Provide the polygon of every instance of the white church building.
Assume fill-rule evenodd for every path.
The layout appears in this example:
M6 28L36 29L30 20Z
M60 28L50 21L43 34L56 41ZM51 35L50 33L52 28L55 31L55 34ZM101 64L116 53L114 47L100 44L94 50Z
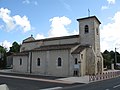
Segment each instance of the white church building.
M23 40L20 50L20 53L18 53L14 54L13 59L13 71L17 72L28 73L32 73L40 75L60 76L64 77L69 76L82 76L86 75L102 73L103 69L103 58L100 51L100 31L99 26L101 23L96 16L89 16L91 17L87 17L78 19L77 20L79 24L79 35L64 36L60 37L49 38L37 40L34 39L33 36L26 38L28 39Z

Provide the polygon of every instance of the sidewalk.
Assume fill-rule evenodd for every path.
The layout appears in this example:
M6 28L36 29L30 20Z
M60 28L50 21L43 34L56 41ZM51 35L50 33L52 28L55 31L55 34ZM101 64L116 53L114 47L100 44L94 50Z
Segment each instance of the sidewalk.
M57 79L58 80L66 81L76 83L89 83L89 76L83 76L81 77L69 77L65 78Z
M58 79L59 80L72 82L77 83L90 83L89 78L89 76L83 76L81 77L70 77ZM104 73L112 72L116 72L120 71L120 70L107 70L109 71L104 71Z

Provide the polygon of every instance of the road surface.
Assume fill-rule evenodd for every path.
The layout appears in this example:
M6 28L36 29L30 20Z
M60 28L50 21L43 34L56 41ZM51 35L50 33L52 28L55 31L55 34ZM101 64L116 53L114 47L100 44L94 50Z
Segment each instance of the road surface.
M40 90L44 89L42 90L50 89L54 89L52 88L57 89L62 89L64 87L68 87L73 85L73 86L78 84L72 84L68 82L68 83L61 81L54 80L53 77L44 77L43 75L43 79L41 75L40 77L38 76L31 76L27 75L29 76L24 75L26 76L23 75L19 76L21 75L14 76L16 75L8 75L0 74L0 85L5 84L8 86L9 90ZM48 79L49 78L51 79Z

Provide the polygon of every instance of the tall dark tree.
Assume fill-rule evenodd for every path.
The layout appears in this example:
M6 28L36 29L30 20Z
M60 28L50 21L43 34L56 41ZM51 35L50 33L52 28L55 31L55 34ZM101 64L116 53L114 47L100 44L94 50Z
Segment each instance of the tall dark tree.
M102 53L103 57L104 61L103 59L104 63L104 67L106 67L106 65L109 70L111 67L111 65L112 61L111 56L107 50L106 50Z
M106 50L102 53L105 54L109 54L109 51Z
M20 51L20 46L17 42L13 42L12 47L10 47L10 51L8 52L12 52L16 53Z
M0 46L0 68L5 68L6 66L6 48L5 48L2 46Z

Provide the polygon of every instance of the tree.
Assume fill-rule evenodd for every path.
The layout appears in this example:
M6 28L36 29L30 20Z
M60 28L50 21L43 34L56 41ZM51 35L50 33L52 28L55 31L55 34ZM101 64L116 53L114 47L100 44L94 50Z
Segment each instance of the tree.
M0 46L0 68L5 68L6 66L6 48L5 48L2 46Z
M0 46L0 52L4 53L5 51L6 53L6 48L5 48L2 46Z
M110 51L110 52L106 50L102 53L104 60L104 67L108 66L106 67L109 69L111 69L111 65L113 62L115 66L115 52L114 51ZM120 56L119 52L116 52L117 59L117 63L120 63Z
M20 51L20 46L17 42L13 42L12 47L11 46L9 52L13 52L16 53Z
M105 68L107 66L108 70L109 68L110 70L112 61L110 53L106 50L102 53L103 57L104 61L103 59L104 65Z
M109 54L109 51L106 50L102 53L105 54Z

